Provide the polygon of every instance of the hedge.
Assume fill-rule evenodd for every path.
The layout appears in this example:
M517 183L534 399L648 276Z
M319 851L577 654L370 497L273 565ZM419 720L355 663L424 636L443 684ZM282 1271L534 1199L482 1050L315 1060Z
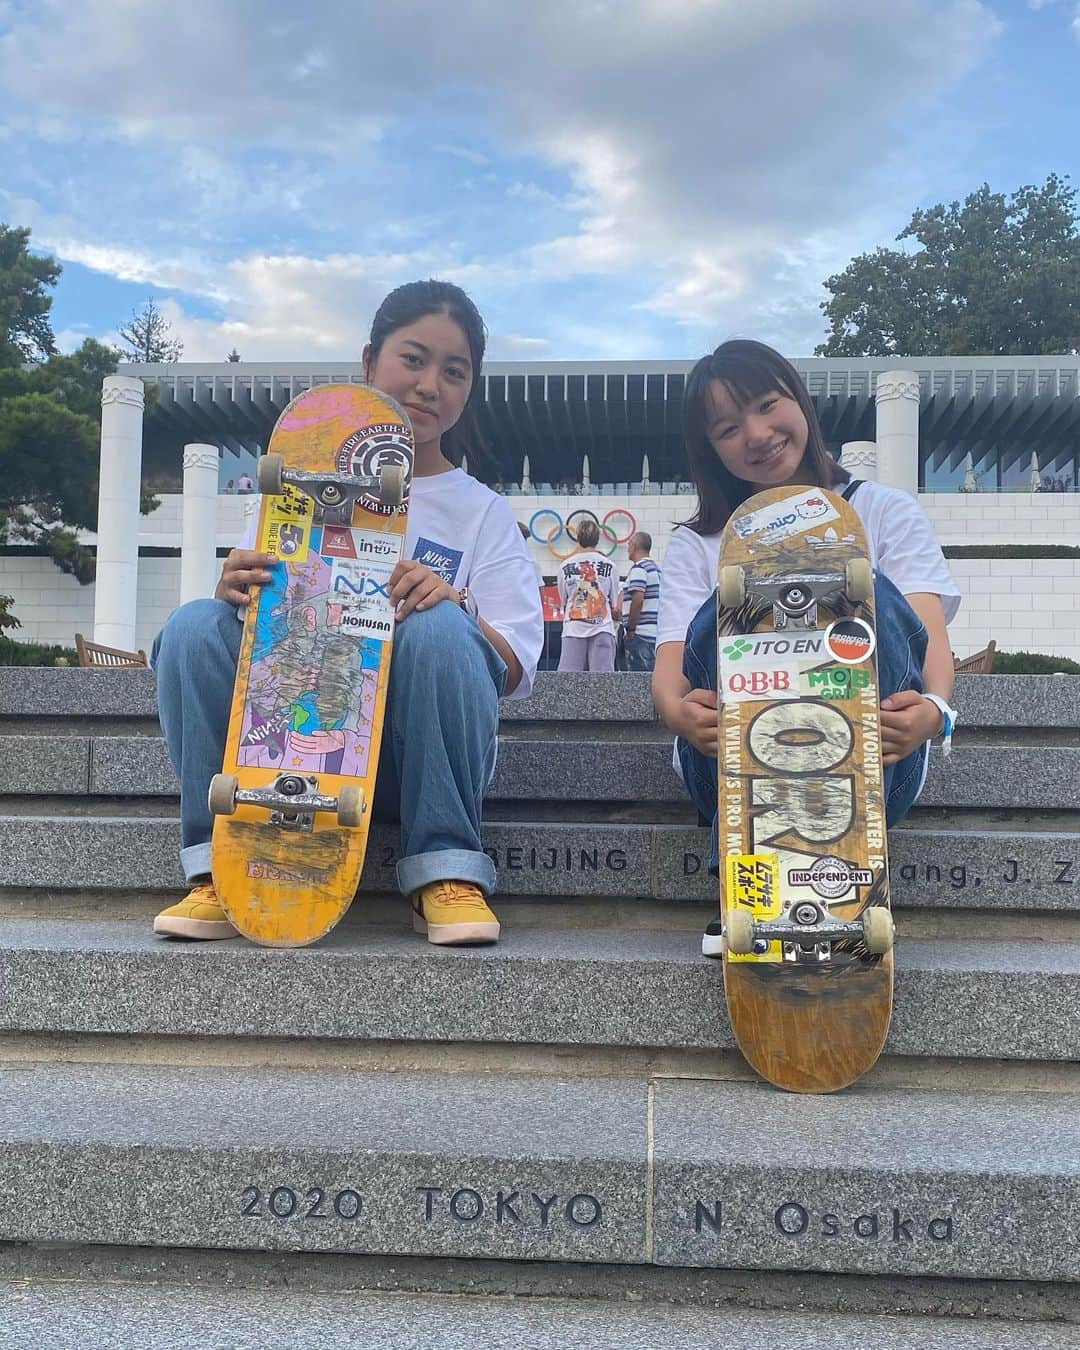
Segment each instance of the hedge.
M53 666L59 664L78 666L78 657L74 648L68 648L61 645L44 645L28 642L24 643L0 636L0 666Z

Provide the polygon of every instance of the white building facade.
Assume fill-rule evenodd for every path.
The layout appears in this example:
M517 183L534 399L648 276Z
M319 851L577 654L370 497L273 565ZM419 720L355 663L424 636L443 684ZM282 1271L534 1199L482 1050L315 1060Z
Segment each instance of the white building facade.
M104 382L99 539L97 584L85 587L27 549L0 555L0 592L14 596L20 640L70 644L77 630L120 648L147 648L172 607L211 589L219 567L215 554L236 545L257 498L220 492L253 468L279 412L302 388L360 380L356 366L177 366L128 368ZM852 472L918 493L942 544L987 552L999 545L1080 546L1080 493L1075 491L1080 433L1080 359L946 358L905 361L816 359L794 362L811 395L827 441ZM505 493L516 518L534 531L528 545L542 572L553 574L558 558L543 540L575 511L589 510L609 526L609 545L626 572L626 540L633 526L651 534L658 563L673 526L693 514L695 502L681 457L681 395L690 362L636 363L505 363L486 366L479 417L482 434L495 453L476 473ZM954 651L962 657L995 639L1001 649L1039 651L1080 660L1080 622L1073 613L1080 557L974 557L949 560L964 601L950 632ZM159 461L172 442L183 468L185 493L165 494L154 514L138 517L139 464L146 444ZM143 386L156 385L153 412L143 419Z

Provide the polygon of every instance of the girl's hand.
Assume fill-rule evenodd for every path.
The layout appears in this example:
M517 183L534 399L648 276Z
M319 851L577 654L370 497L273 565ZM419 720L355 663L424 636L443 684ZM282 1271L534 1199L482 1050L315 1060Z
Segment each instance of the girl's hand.
M395 567L390 577L389 588L390 598L395 607L395 619L400 622L416 609L426 610L445 598L460 606L461 600L459 593L442 578L416 560L402 560Z
M302 733L294 731L290 733L290 745L298 753L317 755L323 755L343 749L345 744L345 734L340 731L319 731L312 733Z
M252 585L262 585L271 581L271 573L266 569L277 564L279 560L274 555L251 550L233 549L224 560L221 576L214 592L214 598L233 605L246 606L250 600L248 588Z
M941 714L937 706L914 691L906 690L889 696L881 702L881 723L883 762L886 768L904 758L924 742L939 733L941 728Z
M716 759L718 755L718 712L717 695L715 691L694 688L682 697L676 720L678 725L671 728L708 758Z

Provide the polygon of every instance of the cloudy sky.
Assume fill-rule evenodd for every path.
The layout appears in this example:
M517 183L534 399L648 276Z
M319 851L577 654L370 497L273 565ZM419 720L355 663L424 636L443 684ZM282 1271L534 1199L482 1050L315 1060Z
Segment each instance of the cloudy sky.
M986 180L999 191L1071 171L1080 182L1080 0L459 0L450 6L415 0L308 0L304 7L275 0L0 0L0 220L32 228L34 244L63 260L53 324L65 349L88 335L107 338L151 294L185 342L185 360L222 360L234 345L246 361L356 356L376 304L393 284L425 275L448 277L467 287L486 317L494 360L693 357L730 335L755 336L803 356L824 336L821 281L859 251L892 241L917 206L961 197Z

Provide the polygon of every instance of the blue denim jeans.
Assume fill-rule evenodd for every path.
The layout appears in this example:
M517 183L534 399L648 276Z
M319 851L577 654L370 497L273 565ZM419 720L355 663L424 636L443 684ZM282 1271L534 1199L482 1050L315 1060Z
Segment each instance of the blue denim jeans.
M497 748L498 703L507 667L474 620L448 600L427 611L413 611L396 629L373 818L401 821L401 860L397 866L397 885L406 895L435 880L454 879L475 882L489 896L495 887L495 867L480 845L481 803L493 772ZM150 661L156 672L159 716L181 792L181 863L187 880L209 874L212 821L207 800L209 779L221 770L242 628L235 609L221 600L193 600L172 613L155 640Z
M633 634L626 634L625 639L625 658L627 671L648 672L653 671L655 660L655 641Z
M927 648L927 634L921 621L895 585L881 573L875 572L875 611L879 698L907 690L923 691L922 670ZM717 876L719 867L717 824L718 789L716 760L708 758L683 738L677 738L676 746L685 785L703 822L712 821L710 871ZM684 650L683 672L692 688L717 690L717 666L716 594L703 603L690 625ZM884 789L887 826L892 827L904 818L919 794L928 747L924 743L902 760L884 769Z

